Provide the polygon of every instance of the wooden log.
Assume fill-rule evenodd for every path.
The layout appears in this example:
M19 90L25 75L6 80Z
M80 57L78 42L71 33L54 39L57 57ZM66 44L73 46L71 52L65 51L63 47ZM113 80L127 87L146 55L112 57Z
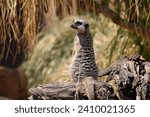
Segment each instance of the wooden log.
M72 82L67 84L63 84L57 83L44 85L36 88L30 88L29 91L31 93L31 97L30 95L29 99L40 99L47 100L45 99L58 100L58 99L65 100L84 100L88 99L88 95L87 95L84 82L80 81L82 82ZM94 80L93 86L94 88L95 99L112 99L114 98L114 94L112 86L108 84Z
M112 65L105 69L101 71L100 75L103 76L108 75L108 80L114 80L115 82L115 84L118 88L119 98L122 99L144 99L142 100L150 99L150 62L147 62L142 58L138 55L133 55L135 56L125 57L123 58L112 64Z

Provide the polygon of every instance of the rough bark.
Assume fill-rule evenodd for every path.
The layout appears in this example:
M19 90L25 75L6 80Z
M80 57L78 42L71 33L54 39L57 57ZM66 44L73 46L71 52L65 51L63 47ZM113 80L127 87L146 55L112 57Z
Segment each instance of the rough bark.
M108 75L108 80L114 80L117 87L118 87L119 99L141 99L143 100L150 99L150 62L147 62L142 59L139 55L134 55L136 56L126 57L125 57L111 65L111 66L105 69L100 72L100 76L103 76Z

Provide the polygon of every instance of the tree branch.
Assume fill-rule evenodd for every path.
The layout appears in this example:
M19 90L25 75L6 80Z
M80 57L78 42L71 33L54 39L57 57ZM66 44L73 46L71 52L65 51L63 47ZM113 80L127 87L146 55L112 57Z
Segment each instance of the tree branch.
M104 15L105 16L111 19L112 21L113 22L121 27L126 29L133 33L135 33L139 35L143 38L149 40L150 40L150 27L146 26L146 23L145 26L141 26L141 25L131 21L129 22L128 22L124 19L122 19L119 15L109 8L105 6L101 5L100 4L98 11Z

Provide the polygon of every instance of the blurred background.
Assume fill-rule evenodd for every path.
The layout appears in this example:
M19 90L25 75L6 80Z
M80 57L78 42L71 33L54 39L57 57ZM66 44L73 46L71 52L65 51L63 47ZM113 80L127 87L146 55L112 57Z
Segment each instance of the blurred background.
M12 99L26 99L28 90L28 88L54 82L61 82L65 83L70 81L70 78L68 69L72 59L73 42L75 34L75 31L70 28L70 25L74 19L78 19L80 18L85 19L89 22L91 31L94 39L94 47L96 58L96 62L100 69L106 68L113 62L125 56L139 54L148 61L150 61L150 5L149 0L79 0L0 0L0 95Z

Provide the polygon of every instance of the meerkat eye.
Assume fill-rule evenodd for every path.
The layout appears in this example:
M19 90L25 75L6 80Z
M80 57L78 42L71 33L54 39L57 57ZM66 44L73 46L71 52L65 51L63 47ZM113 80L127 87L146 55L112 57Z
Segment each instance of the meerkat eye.
M78 25L76 26L82 25L82 22L77 21L75 24Z

